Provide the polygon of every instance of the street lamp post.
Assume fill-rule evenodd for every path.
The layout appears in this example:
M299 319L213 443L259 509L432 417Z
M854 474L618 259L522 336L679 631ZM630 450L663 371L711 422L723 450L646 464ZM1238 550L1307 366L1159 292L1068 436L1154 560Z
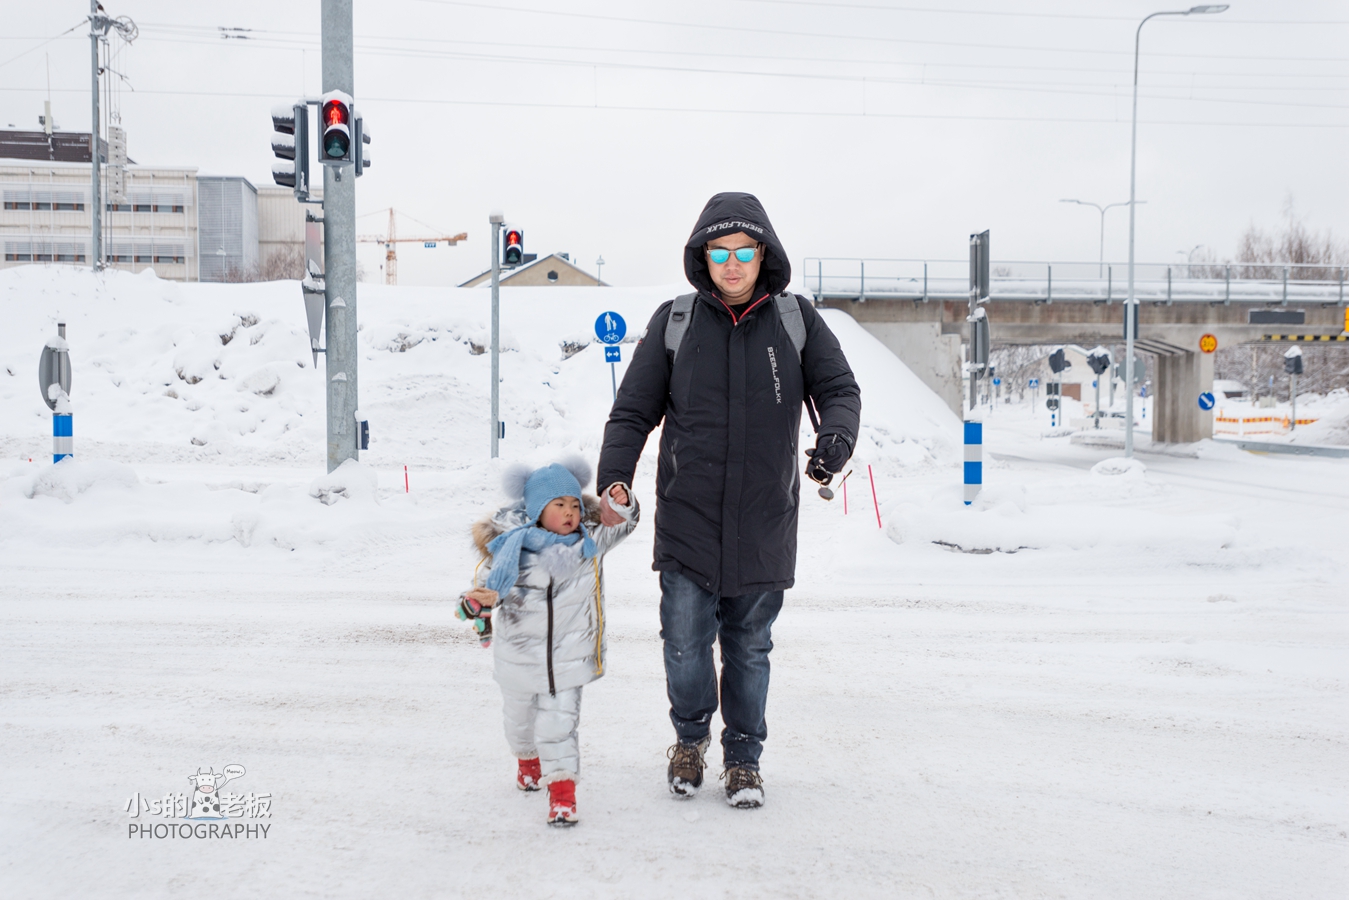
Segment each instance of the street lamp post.
M1098 277L1104 277L1103 253L1104 239L1104 224L1105 212L1111 208L1130 205L1128 201L1123 201L1102 206L1093 202L1085 201L1078 199L1063 199L1059 202L1068 203L1073 203L1086 206L1090 206L1100 211L1100 249ZM1148 201L1137 201L1138 206L1144 204Z
M1195 6L1186 11L1164 11L1151 14L1140 21L1136 30L1132 110L1129 218L1128 280L1124 320L1126 343L1125 377L1126 385L1125 435L1125 456L1130 459L1133 454L1134 372L1134 335L1137 325L1137 301L1135 295L1135 228L1137 116L1139 53L1142 26L1152 18L1165 15L1216 14L1228 10L1229 4Z

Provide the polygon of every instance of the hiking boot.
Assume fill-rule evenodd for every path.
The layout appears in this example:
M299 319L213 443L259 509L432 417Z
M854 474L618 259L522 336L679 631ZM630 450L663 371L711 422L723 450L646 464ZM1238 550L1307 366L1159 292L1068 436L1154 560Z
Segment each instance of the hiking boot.
M549 803L549 812L547 820L547 824L554 826L571 826L579 822L575 793L575 782L571 780L559 780L548 783Z
M726 781L726 802L734 808L747 809L760 808L764 800L763 781L758 771L741 766L735 766L726 769L720 777Z
M710 743L710 736L696 743L678 742L666 751L670 761L667 774L670 792L678 797L690 798L696 795L703 782L703 775L705 767L704 754Z
M542 788L539 783L541 776L541 764L538 756L530 759L518 759L517 786L520 790L530 792L538 791Z

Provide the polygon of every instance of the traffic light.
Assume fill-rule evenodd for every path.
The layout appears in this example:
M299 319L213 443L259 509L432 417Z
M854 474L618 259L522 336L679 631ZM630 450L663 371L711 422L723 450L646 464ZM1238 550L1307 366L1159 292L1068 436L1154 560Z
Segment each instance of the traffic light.
M1292 347L1285 355L1284 359L1285 373L1292 375L1299 375L1303 374L1303 357L1300 348Z
M1052 353L1049 357L1049 366L1052 372L1056 374L1061 373L1065 368L1069 367L1069 363L1065 358L1065 351L1061 348Z
M345 166L353 163L353 102L351 96L341 91L333 91L324 95L320 107L320 131L319 156L322 163L335 166Z
M505 233L502 255L502 265L506 267L514 267L519 265L524 261L523 236L522 230L513 226L507 226Z
M1101 347L1096 347L1088 356L1088 362L1094 374L1098 376L1102 375L1110 367L1110 359L1108 351Z
M293 188L297 200L306 201L309 195L309 153L307 105L302 101L291 105L279 105L274 107L271 114L275 132L272 139L272 149L280 161L273 163L272 172L276 184Z
M364 169L372 165L369 154L365 149L365 145L371 144L371 137L364 125L363 115L357 114L355 120L355 173L358 178L363 174Z

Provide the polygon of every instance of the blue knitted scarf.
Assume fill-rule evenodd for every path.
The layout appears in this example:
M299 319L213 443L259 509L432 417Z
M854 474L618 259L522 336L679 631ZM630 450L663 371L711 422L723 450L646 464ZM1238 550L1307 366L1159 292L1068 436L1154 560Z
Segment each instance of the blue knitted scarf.
M514 586L519 576L519 559L522 549L538 552L554 544L573 545L582 540L582 558L591 560L596 554L596 545L583 524L579 525L577 531L567 535L558 535L532 523L503 533L492 540L487 547L492 556L492 569L485 586L503 596Z

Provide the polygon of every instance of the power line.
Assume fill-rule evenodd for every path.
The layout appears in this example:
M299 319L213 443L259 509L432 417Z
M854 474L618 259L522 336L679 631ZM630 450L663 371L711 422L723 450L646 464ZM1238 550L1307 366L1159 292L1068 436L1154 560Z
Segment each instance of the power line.
M634 70L844 82L862 85L869 83L945 88L1117 98L1119 93L1107 90L1091 90L1082 88L1126 88L1126 84L1107 85L1063 86L1053 82L1007 84L985 81L975 82L936 78L903 78L846 74L827 74L796 72L778 72L686 66L669 66L616 62L465 53L461 51L370 47L361 48L364 54L417 58L454 59L473 62L503 62L516 64ZM1179 97L1154 93L1142 93L1143 99L1320 109L1349 109L1347 105L1250 99L1232 99L1217 97ZM1150 86L1185 90L1240 90L1248 88L1176 84ZM1263 90L1293 90L1297 87L1282 86Z
M1125 125L1128 121L1115 118L1090 118L870 112L830 110L788 110L645 106L629 105L449 99L441 98L385 97L368 95L361 98L366 102L405 103L484 107L579 110L593 110L603 112L632 112L755 115L769 116L950 121L986 121L1012 123L1051 123L1093 125L1104 124ZM1334 129L1349 128L1349 123L1291 123L1251 121L1155 120L1139 119L1140 124L1149 125ZM217 92L143 89L136 91L136 96L153 95L222 98ZM290 98L289 94L231 92L227 99L263 99L278 101ZM17 92L43 92L43 88L13 88ZM59 93L81 93L80 89L51 89Z
M0 66L4 66L33 52L59 39L89 21L86 19L79 22L57 35L47 39L23 52L0 63Z
M945 46L969 49L1013 50L1020 51L1089 54L1096 55L1105 54L1133 57L1133 51L1104 49L988 44L965 41L945 41L890 37L881 35L833 34L822 32L807 32L744 26L683 22L511 6L474 2L467 0L412 0L416 2L437 5L569 18L619 22L623 23L781 36L867 41L910 45ZM1343 62L1343 57L1324 58L1310 57L1278 57L1243 55L1234 55L1149 53L1144 56L1277 61L1320 61Z
M372 41L506 47L517 49L538 49L571 52L596 52L649 56L653 55L735 59L788 61L793 64L818 63L895 66L924 69L941 68L1111 73L1129 77L1129 66L1109 67L1027 65L1026 64L913 61L874 58L765 55L645 48L622 48L530 43L393 36L371 36L357 43L358 50ZM261 37L250 38L250 45L277 49L314 48L318 38L306 33L259 30L254 31ZM1204 75L1228 78L1332 78L1349 79L1349 73L1257 73L1246 71L1210 71ZM208 26L171 26L150 24L154 27L180 34L217 34L221 29ZM1193 70L1152 70L1150 75L1195 75ZM273 38L268 35L299 35L303 40L288 38ZM218 41L196 42L203 45L220 46ZM1280 58L1286 61L1303 61L1299 58ZM1339 58L1330 61L1343 63L1349 60Z
M840 2L833 0L739 0L745 2L787 6L818 7L829 9L853 9L888 12L944 14L980 17L1044 18L1048 19L1138 22L1140 17L1060 13L990 10L975 10L928 7L887 6L881 5ZM1331 25L1349 25L1349 20L1250 20L1225 18L1215 21L1222 24Z

